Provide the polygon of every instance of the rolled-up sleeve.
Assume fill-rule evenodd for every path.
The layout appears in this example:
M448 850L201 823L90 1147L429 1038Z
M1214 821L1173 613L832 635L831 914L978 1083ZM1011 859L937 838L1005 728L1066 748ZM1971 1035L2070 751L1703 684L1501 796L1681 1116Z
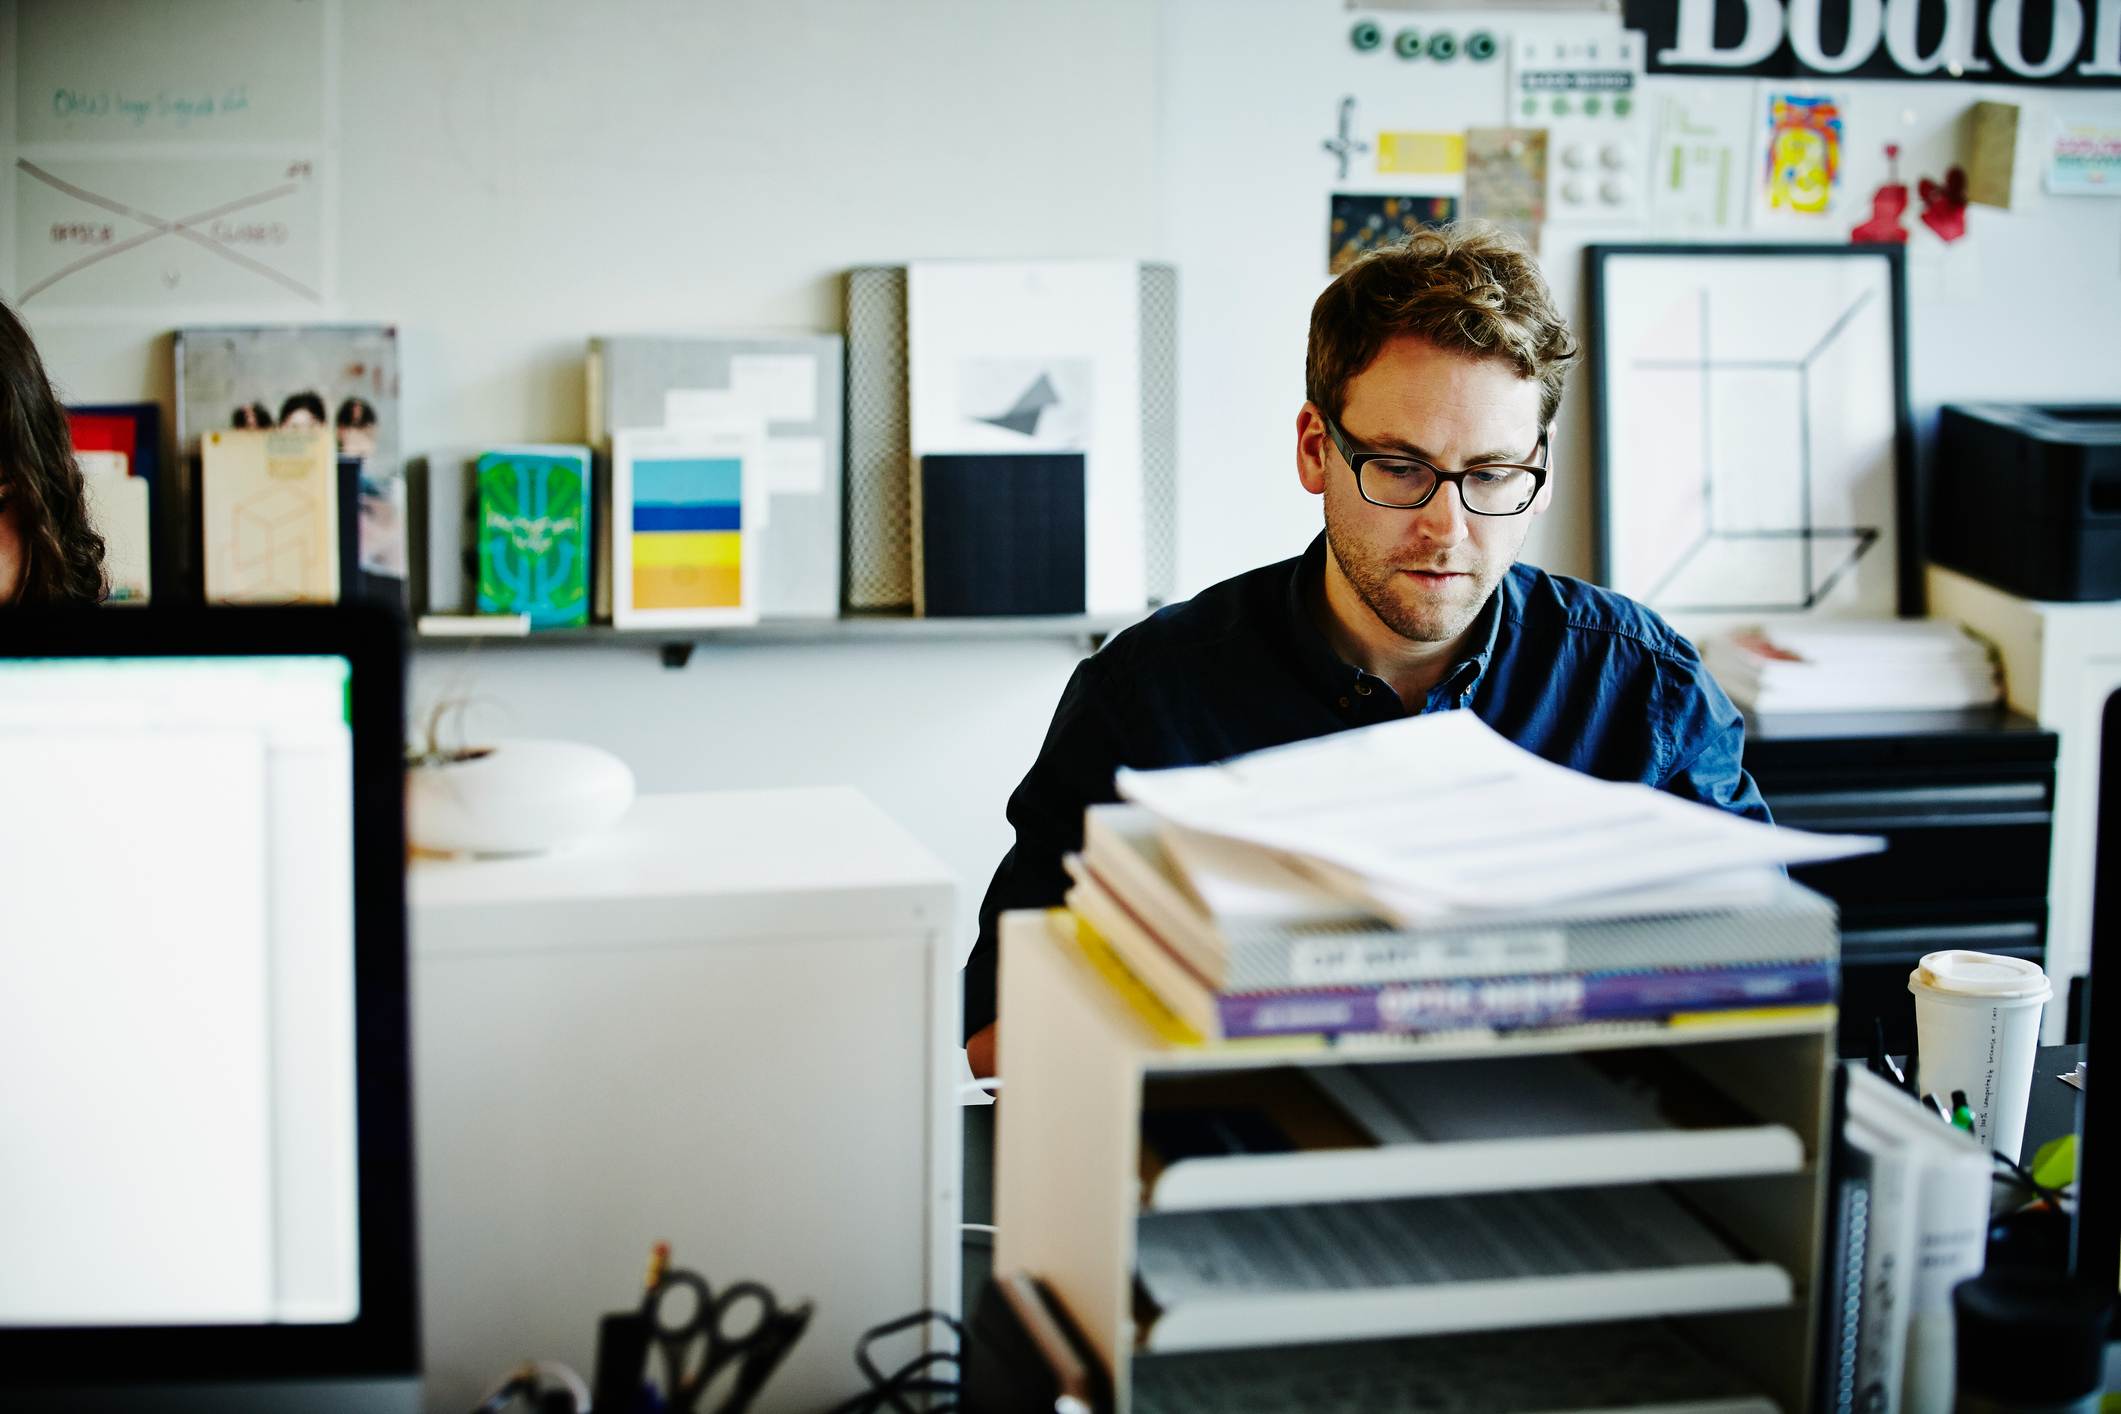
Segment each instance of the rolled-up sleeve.
M1738 708L1700 662L1690 656L1664 664L1663 709L1657 716L1663 727L1665 764L1660 768L1659 787L1678 796L1769 823L1772 815L1752 778L1743 766L1744 720Z

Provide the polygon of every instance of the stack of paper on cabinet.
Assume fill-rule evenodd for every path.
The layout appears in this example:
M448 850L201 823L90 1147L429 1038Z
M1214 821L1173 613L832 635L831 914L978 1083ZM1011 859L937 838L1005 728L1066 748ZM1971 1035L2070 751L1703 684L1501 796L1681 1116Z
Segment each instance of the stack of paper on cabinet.
M1715 636L1704 643L1703 659L1729 695L1742 706L1760 713L1883 710L1945 710L1994 704L2003 693L1992 649L1953 623L1924 620L1831 620L1748 628Z
M1667 1021L1832 1003L1838 954L1836 918L1829 902L1787 880L1776 866L1875 850L1879 841L1781 830L1639 786L1602 782L1556 766L1510 744L1466 711L1414 718L1247 756L1219 766L1120 774L1123 803L1089 810L1082 853L1065 861L1074 884L1066 899L1085 943L1123 973L1114 981L1158 1009L1167 1040L1191 1042L1288 1035L1416 1034L1613 1021Z

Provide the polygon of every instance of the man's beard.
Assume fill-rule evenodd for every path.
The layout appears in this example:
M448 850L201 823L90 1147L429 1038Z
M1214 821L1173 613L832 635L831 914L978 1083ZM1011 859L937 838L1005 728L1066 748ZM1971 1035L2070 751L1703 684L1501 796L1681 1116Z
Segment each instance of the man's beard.
M1326 518L1327 541L1344 576L1377 618L1402 638L1425 643L1448 642L1463 633L1477 617L1500 577L1467 543L1438 564L1411 557L1397 563L1365 548L1351 529L1340 522L1329 503ZM1404 571L1419 570L1462 572L1467 578L1449 581L1449 589L1426 589Z

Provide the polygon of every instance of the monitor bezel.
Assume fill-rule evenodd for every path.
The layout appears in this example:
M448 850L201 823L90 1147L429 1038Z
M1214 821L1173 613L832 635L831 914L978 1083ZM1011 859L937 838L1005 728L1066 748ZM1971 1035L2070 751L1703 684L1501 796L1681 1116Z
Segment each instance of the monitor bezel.
M2086 1062L2104 1037L2106 1050L2114 1050L2121 1035L2121 688L2108 695L2101 713L2095 828L2091 936L2085 984L2083 1043ZM2121 1286L2121 1191L2116 1190L2115 1175L2121 1171L2121 1105L2108 1080L2108 1090L2093 1092L2088 1081L2079 1101L2080 1118L2078 1192L2073 1235L2074 1276L2111 1297ZM2110 1055L2100 1061L2102 1074L2115 1070L2118 1063ZM2121 1326L2116 1326L2111 1338L2121 1342Z
M273 608L8 609L0 612L0 660L29 658L331 656L349 663L348 719L352 730L356 1124L360 1314L351 1322L84 1327L0 1326L0 1387L122 1382L418 1374L419 1351L412 1150L403 788L405 635L402 619L386 609L364 606Z

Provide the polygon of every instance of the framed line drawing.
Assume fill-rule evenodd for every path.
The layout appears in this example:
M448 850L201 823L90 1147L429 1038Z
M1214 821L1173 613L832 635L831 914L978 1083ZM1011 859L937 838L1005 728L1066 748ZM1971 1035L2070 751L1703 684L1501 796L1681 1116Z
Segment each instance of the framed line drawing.
M1663 613L1890 617L1922 613L1921 508L1908 399L1903 249L1894 245L1593 245L1586 250L1593 405L1595 573L1599 581Z

